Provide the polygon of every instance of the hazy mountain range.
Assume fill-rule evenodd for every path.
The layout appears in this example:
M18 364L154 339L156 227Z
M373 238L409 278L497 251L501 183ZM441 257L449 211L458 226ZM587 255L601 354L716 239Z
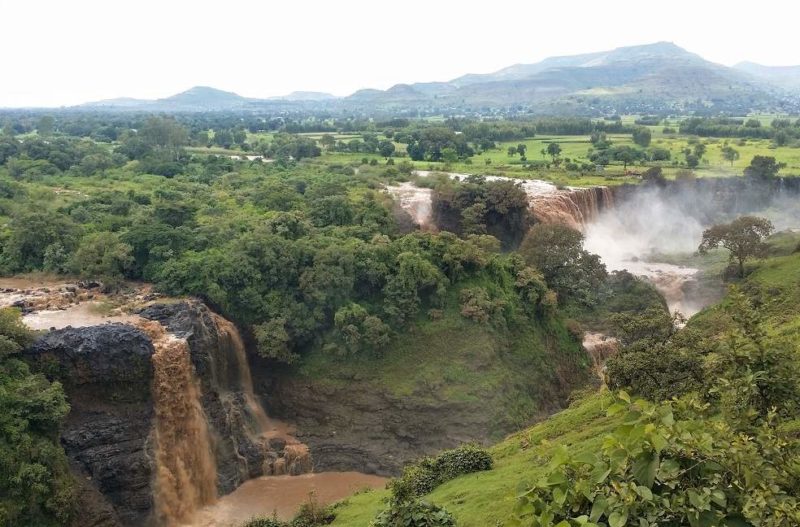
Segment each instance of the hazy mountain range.
M82 108L152 111L194 111L257 110L281 105L290 107L408 109L459 108L471 109L519 106L544 113L632 112L688 111L702 109L725 111L768 110L789 110L800 105L800 66L772 67L745 62L729 67L712 63L667 41L652 44L619 48L612 50L571 56L551 57L533 64L516 64L488 74L469 74L444 82L398 84L386 90L362 89L345 98L317 92L294 92L286 96L263 99L246 98L234 93L199 86L164 99L148 100L121 98L83 104Z

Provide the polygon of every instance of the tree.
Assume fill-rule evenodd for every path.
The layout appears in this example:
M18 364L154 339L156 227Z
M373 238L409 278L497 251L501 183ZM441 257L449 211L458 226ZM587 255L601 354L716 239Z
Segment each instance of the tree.
M508 156L511 157L515 156L517 154L517 150L515 147L511 146L509 146L507 150Z
M698 159L702 159L706 151L706 145L703 143L698 142L694 145L694 149L693 150L694 154Z
M661 167L649 167L642 175L642 181L660 186L666 185L666 178L663 174L663 171Z
M548 286L558 293L560 301L575 300L586 305L593 305L597 302L599 288L607 276L605 266L600 262L599 257L583 250L583 235L578 231L562 225L536 224L531 228L521 244L519 251L527 263L542 273Z
M26 272L42 269L45 256L49 246L57 244L68 254L75 248L81 229L66 216L51 212L27 212L13 218L10 224L10 232L0 255L0 264L11 272Z
M330 134L324 134L320 139L320 143L322 147L326 150L331 150L336 142L334 136Z
M616 161L623 163L624 170L627 170L627 166L632 163L641 158L642 152L626 145L611 148L612 158Z
M37 125L37 133L39 136L46 137L51 136L54 130L55 121L52 116L47 115L40 118Z
M378 145L378 150L381 156L385 158L388 158L394 155L396 147L393 142L389 141L381 141Z
M632 138L634 143L642 147L647 147L651 144L652 135L650 131L647 127L641 126L635 128L632 134Z
M727 224L716 225L704 231L701 243L698 248L701 255L721 245L730 252L730 261L738 261L738 273L739 277L744 277L744 264L746 260L763 255L767 248L764 239L772 233L774 228L769 220L753 216L743 216Z
M130 245L121 242L116 234L111 232L100 232L87 235L82 240L72 259L73 270L85 277L104 280L104 281L114 283L122 279L125 274L133 268L134 260L132 255L133 249Z
M671 315L662 307L651 307L643 311L617 314L611 317L611 322L620 345L619 353L605 362L609 387L616 389L629 389L635 393L654 400L665 400L700 388L704 377L702 357L694 350L696 344L690 331L679 332L677 326L683 319L679 314Z
M154 148L163 150L167 152L175 159L179 158L182 147L188 143L188 131L176 121L172 118L160 117L149 117L140 131L141 136L145 143Z
M18 358L21 351L33 341L33 336L22 323L17 309L0 309L0 408L4 408L0 415L0 525L30 525L45 526L69 525L73 510L73 488L67 460L58 440L60 424L70 409L60 383L48 381L43 375L32 373L27 363Z
M526 145L522 143L519 143L516 148L516 152L523 158L525 157L527 149Z
M745 176L758 180L769 180L776 177L782 165L776 161L775 157L757 155L753 157L749 166L745 168L744 173Z
M729 145L724 145L721 150L722 155L725 160L730 162L731 166L733 166L733 163L741 157L738 151Z
M550 142L546 149L546 154L550 155L554 162L557 157L559 156L562 151L562 149L558 143Z
M441 150L441 160L446 163L455 163L458 159L458 155L457 151L453 148L448 147Z

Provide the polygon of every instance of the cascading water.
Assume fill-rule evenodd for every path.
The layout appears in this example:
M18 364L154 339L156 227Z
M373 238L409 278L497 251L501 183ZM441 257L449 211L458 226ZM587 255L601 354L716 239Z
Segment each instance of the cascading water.
M548 181L511 178L500 176L483 176L488 181L512 181L519 184L528 196L532 215L540 223L566 225L583 232L589 224L597 219L603 210L614 207L614 198L611 189L602 186L585 188L572 187L560 188ZM387 191L399 202L400 207L410 215L417 225L424 227L430 226L432 211L432 193L430 189L419 188L410 183L404 183L397 186L387 187ZM455 173L445 173L452 179L460 181L467 179L470 175ZM415 176L426 177L433 173L428 171L415 171Z
M233 323L213 313L212 317L220 339L220 345L223 356L232 355L236 366L236 383L243 397L247 414L247 424L250 442L254 444L261 444L267 454L271 439L283 444L283 457L273 459L269 455L265 455L261 472L266 475L301 474L311 471L311 460L308 447L292 436L291 431L284 423L271 420L255 396L250 368L247 360L245 348L240 333Z
M208 422L202 407L200 389L190 357L189 347L186 341L168 333L158 321L143 321L138 324L151 338L155 351L152 357L154 369L153 391L155 411L155 424L153 433L155 470L154 495L156 517L160 524L169 526L181 524L191 520L196 510L216 500L217 473Z
M534 218L540 223L565 225L581 231L585 230L589 224L597 220L603 210L614 208L613 192L607 187L591 187L589 188L571 188L543 194L529 194L531 207Z

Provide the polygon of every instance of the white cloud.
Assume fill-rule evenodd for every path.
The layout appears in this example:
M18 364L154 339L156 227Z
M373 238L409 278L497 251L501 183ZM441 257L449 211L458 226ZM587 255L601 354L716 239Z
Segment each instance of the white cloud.
M667 4L627 0L553 2L496 0L478 3L450 0L405 0L400 2L287 0L275 1L140 0L133 2L86 0L0 0L0 42L3 50L0 71L0 106L56 106L121 96L152 98L167 96L195 85L208 85L255 97L277 96L295 90L327 91L343 96L363 87L386 88L398 82L446 80L468 72L489 72L517 62L531 63L552 55L564 55L667 40L714 61L730 65L743 59L775 65L800 63L796 46L790 43L800 8L789 1L763 0L747 8L720 1L675 0Z

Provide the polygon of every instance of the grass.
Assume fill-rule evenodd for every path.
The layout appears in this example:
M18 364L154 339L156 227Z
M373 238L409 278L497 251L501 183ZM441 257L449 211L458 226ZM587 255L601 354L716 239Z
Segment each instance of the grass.
M605 410L611 399L607 393L592 395L541 423L508 437L490 449L495 462L493 470L465 475L441 485L424 498L444 507L454 515L460 527L487 527L504 525L511 515L514 506L517 486L521 483L535 481L542 472L557 446L566 445L575 453L597 450L604 436L612 430L619 419L605 417ZM337 506L336 512L337 516L332 525L336 527L365 527L385 505L385 501L389 495L387 490L364 493L349 498Z

